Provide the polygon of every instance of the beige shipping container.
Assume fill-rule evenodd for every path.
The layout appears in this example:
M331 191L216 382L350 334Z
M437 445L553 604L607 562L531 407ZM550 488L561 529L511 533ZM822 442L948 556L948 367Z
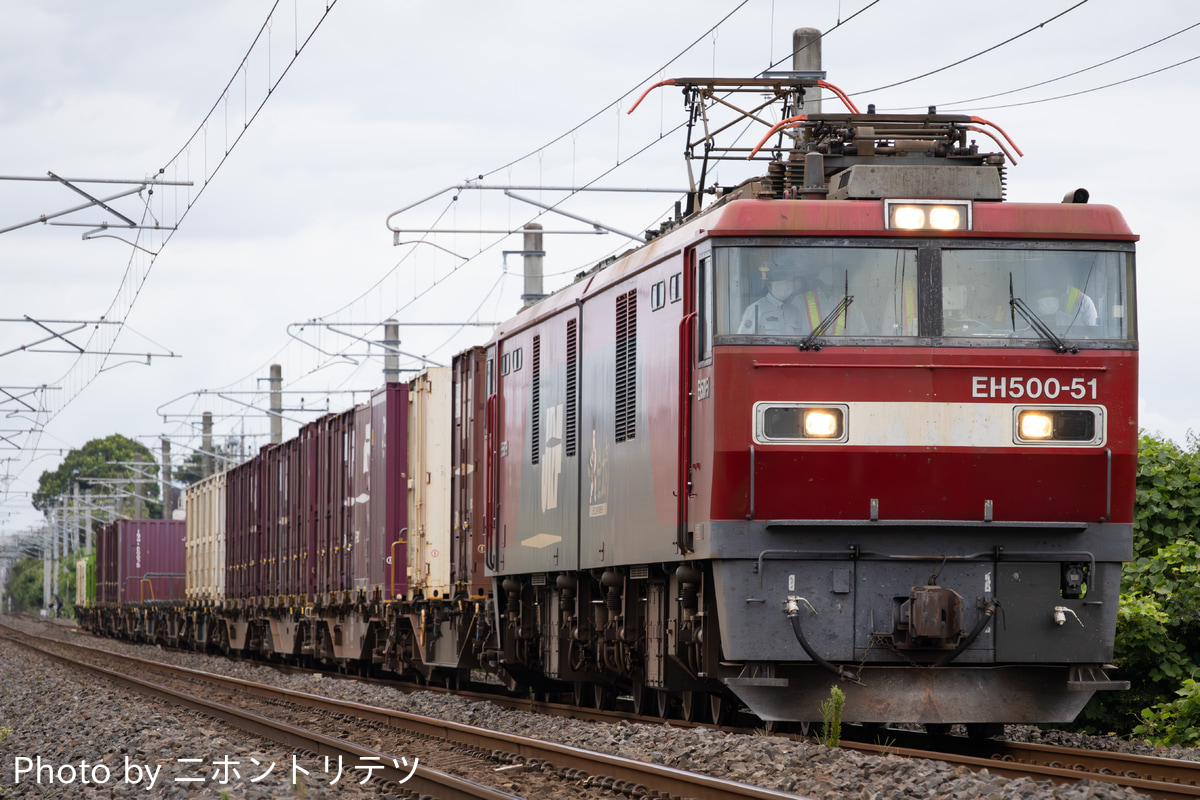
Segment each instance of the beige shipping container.
M409 520L408 544L409 594L421 590L426 598L452 597L451 574L452 529L451 512L452 466L451 431L451 369L447 367L429 368L410 384L408 476Z
M186 583L185 596L187 601L210 603L223 601L225 596L226 473L218 473L195 483L185 490L186 517Z

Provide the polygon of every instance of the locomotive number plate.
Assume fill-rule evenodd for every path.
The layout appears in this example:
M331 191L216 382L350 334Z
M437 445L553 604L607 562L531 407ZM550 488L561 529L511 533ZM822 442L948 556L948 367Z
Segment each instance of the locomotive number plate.
M1069 398L1074 400L1097 399L1097 378L1085 379L1081 377L1069 379L1012 376L1007 378L998 376L972 376L972 398L1048 399Z

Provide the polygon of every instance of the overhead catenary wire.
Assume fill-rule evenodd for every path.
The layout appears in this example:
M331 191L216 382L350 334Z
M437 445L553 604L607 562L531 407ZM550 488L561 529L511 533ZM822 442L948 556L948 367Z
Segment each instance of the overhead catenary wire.
M1158 45L1200 26L1200 22L1196 22L1159 39L1134 49L1091 65L1056 77L1041 81L1018 88L968 99L937 103L938 107L958 106L1009 95L1029 90L1067 79L1110 64ZM923 109L928 106L922 106L894 108L890 111L901 111ZM997 109L1002 106L992 106Z
M1033 26L1022 32L992 46L952 63L910 78L870 89L850 93L851 96L863 95L888 89L914 82L953 68L991 52L1011 43L1037 30L1086 4L1090 0L1081 0L1073 6Z
M505 170L511 171L513 166L540 154L553 145L570 137L576 137L581 129L619 105L645 81L642 81L615 100L601 108L576 125L522 156L478 175L479 180ZM500 237L490 242L480 243L476 255L463 259L447 274L434 280L430 285L415 293L408 301L398 305L389 316L397 316L406 311L457 273L477 262L478 256L493 251L506 237ZM316 319L327 320L345 312L356 304L363 302L373 292L377 290L414 256L416 244L410 250L370 286L354 298L333 311L322 315ZM705 31L697 36L690 44L654 71L649 77L664 73L669 66L688 52L700 45L716 30L746 6L748 2L741 2ZM684 128L682 123L664 132L660 129L658 138L622 159L598 176L584 183L584 187L591 186L617 168L637 157L654 145ZM319 360L296 380L301 379L329 367L337 360L337 355L323 361ZM840 20L828 33L846 24L882 1L873 0L845 20ZM433 227L454 209L459 196L455 195L439 213ZM242 380L246 380L262 372L267 364L263 364ZM550 276L579 272L577 267ZM287 347L286 343L272 358L277 358ZM543 216L544 212L533 216L529 221L537 220ZM556 206L567 200L569 196L553 206ZM416 241L425 242L424 238ZM361 368L353 370L358 373Z
M275 79L268 81L268 87L261 101L210 171L207 167L207 148L205 144L205 174L199 188L193 196L189 186L187 199L181 210L176 206L176 224L146 231L139 227L134 242L129 242L131 253L117 290L104 315L105 319L122 323L112 328L98 328L93 331L81 353L57 382L63 387L62 395L56 395L54 405L44 404L37 411L37 421L28 432L21 450L35 451L45 426L87 388L105 369L122 330L163 248L173 237L199 197L240 141L329 15L338 0L327 0L323 11L303 41L298 43L290 59ZM243 72L247 62L261 38L264 30L268 30L280 3L276 2L230 80L192 135L177 152L156 174L163 175L170 169L177 174L181 158L185 163L185 171L190 175L190 150L198 139L206 143L209 123L223 105L238 73ZM144 227L148 218L158 220L151 208L153 189L143 199L143 208L139 224ZM141 242L155 235L162 236L156 249L143 247ZM13 477L18 477L31 462L27 462Z
M1177 62L1167 66L1124 79L1091 88L1045 98L1021 102L985 107L976 110L983 111L1012 108L1045 103L1092 93L1157 75L1190 63L1200 60L1200 54Z

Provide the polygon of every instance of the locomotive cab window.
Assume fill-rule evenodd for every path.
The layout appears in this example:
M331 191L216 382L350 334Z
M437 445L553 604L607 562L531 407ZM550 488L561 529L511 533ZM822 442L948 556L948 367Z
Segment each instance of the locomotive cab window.
M941 255L943 283L942 304L944 337L985 337L995 339L1044 339L1045 328L1065 340L1124 339L1133 337L1133 304L1127 288L1132 285L1128 252L1054 249L1040 246L1036 249L943 249Z
M780 336L807 336L819 328L823 337L912 337L918 335L917 248L821 246L751 246L716 248L718 296L716 333Z
M919 337L953 346L1000 346L1039 347L1046 341L1069 340L1076 346L1121 347L1136 336L1132 246L1107 243L959 239L897 242L806 240L785 245L753 240L734 240L713 250L710 267L697 270L702 353L707 353L713 336L757 336L804 341L816 330L821 343L881 344Z

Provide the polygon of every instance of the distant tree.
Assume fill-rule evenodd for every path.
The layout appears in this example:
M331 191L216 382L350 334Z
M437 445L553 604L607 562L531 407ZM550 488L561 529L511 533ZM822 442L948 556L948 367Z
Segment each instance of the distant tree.
M0 601L7 610L7 598L12 597L14 611L34 611L41 608L43 599L43 562L41 558L27 557L12 564L9 569L8 580Z
M77 450L71 450L57 469L43 472L39 479L38 491L34 493L32 501L36 509L45 511L55 504L59 497L73 493L75 480L79 479L81 491L91 491L93 495L118 493L118 488L133 492L135 473L133 468L115 462L133 462L139 459L147 465L147 476L141 483L141 494L152 499L145 503L147 516L154 518L161 518L161 503L157 501L159 495L157 462L152 452L140 443L115 433L102 439L93 439ZM133 499L129 497L120 510L121 514L132 515L134 507ZM119 484L90 482L87 478L127 479Z

